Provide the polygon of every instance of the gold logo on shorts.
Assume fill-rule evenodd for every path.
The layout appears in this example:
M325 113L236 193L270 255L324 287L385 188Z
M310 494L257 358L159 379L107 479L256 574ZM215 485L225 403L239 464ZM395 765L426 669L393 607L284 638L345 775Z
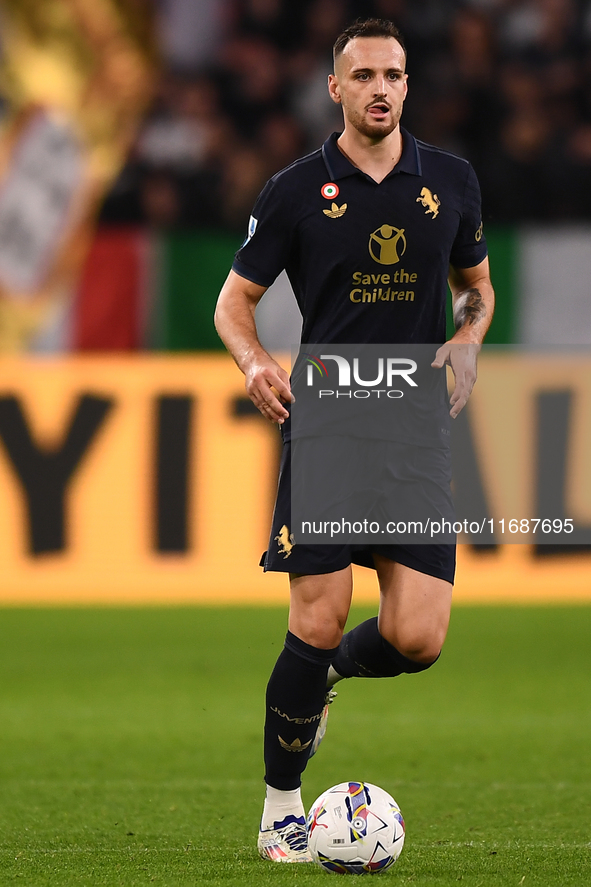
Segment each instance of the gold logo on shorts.
M289 528L285 525L283 525L280 530L278 535L273 538L278 544L279 552L284 555L284 559L289 557L295 542L293 534L289 533Z

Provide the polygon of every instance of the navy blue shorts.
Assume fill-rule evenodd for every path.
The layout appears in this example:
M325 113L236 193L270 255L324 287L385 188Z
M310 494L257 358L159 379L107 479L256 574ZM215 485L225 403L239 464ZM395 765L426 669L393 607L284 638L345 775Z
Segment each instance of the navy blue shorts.
M338 571L354 563L366 567L375 569L373 554L378 554L417 571L453 583L455 574L456 548L455 544L384 544L311 544L297 543L290 529L291 517L291 447L288 441L283 447L278 488L268 549L262 556L260 564L265 571L284 572L307 575L323 574Z

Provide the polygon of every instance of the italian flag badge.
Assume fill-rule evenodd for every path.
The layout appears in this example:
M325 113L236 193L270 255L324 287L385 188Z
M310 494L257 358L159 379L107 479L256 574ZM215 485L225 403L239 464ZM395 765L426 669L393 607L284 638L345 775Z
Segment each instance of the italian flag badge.
M324 198L329 199L334 199L339 193L339 187L334 183L330 182L323 185L321 189L321 193Z

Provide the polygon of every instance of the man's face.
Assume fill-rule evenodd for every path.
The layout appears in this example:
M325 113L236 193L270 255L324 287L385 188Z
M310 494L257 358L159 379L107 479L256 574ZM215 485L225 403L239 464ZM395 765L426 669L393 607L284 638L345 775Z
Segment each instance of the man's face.
M335 74L329 76L329 92L334 102L342 104L345 118L361 134L378 141L390 134L398 125L407 91L407 76L405 72L405 52L395 38L369 37L358 37L349 42L335 64Z

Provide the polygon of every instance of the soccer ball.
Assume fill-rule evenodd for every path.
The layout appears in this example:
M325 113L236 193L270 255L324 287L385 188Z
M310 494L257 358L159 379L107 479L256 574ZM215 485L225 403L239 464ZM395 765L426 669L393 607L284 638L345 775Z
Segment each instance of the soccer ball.
M382 872L394 864L402 850L405 834L404 820L396 801L384 790L372 784L360 782L345 782L330 788L318 797L310 809L306 822L309 850L314 862L331 872L343 874L361 874Z

